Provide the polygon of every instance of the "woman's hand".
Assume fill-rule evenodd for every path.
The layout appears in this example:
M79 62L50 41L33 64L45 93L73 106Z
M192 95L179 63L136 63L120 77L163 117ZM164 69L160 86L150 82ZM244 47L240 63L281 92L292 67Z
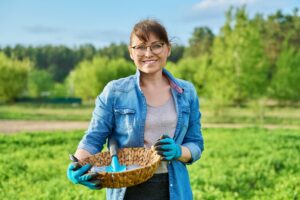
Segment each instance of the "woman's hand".
M70 181L75 184L81 184L91 189L101 189L101 181L94 178L98 175L95 173L87 173L87 172L92 166L89 164L82 166L77 162L71 162L73 163L69 164L67 171L67 176Z
M176 144L174 140L167 135L163 135L154 145L155 149L159 155L160 155L164 158L161 160L169 161L175 159L179 159L177 158L181 157L182 153L180 145Z

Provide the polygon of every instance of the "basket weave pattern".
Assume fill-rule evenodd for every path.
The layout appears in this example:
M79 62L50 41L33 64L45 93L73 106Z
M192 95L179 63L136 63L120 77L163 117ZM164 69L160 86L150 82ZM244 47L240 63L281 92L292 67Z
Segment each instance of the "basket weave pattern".
M118 157L120 164L128 166L133 165L139 165L140 167L135 169L129 170L122 172L113 172L115 173L107 172L98 172L97 179L101 179L101 184L103 188L116 188L127 187L139 184L151 178L156 170L160 163L160 156L156 153L154 149L138 148L124 148L118 150ZM111 163L111 157L109 151L105 152L102 152L89 157L79 163L84 165L88 163L98 167L105 166L109 166Z

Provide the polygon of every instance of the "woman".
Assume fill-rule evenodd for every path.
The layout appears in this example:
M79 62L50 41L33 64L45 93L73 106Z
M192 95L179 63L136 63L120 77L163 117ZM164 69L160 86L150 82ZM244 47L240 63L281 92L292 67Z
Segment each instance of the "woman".
M201 134L199 105L196 91L192 84L186 81L174 78L164 67L171 52L171 45L165 28L155 20L143 20L136 24L131 32L129 48L130 56L137 68L135 75L109 82L96 100L96 104L89 128L80 142L75 155L79 160L101 151L108 138L114 137L121 148L132 147L145 147L150 148L153 144L163 160L152 178L144 183L132 187L116 189L107 189L107 199L178 199L192 199L192 193L186 164L191 164L200 158L203 148L203 139ZM87 165L77 169L75 163L70 163L68 170L68 178L74 183L78 183L93 189L101 189L101 181L93 181L93 177L84 173L92 166Z

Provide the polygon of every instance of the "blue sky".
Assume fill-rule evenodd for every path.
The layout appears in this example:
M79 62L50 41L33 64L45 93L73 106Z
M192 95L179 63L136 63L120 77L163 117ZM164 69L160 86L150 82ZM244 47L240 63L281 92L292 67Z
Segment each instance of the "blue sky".
M207 26L217 33L224 22L224 13L230 5L239 6L246 4L249 15L252 16L258 12L267 15L280 9L285 13L291 14L293 9L296 7L300 8L300 0L150 0L146 1L138 0L55 0L0 0L0 46L20 44L28 45L61 44L67 45L71 47L86 43L90 43L98 47L106 46L112 42L128 42L130 32L134 24L140 20L146 18L153 18L157 19L164 24L175 43L186 45L195 27L202 26Z

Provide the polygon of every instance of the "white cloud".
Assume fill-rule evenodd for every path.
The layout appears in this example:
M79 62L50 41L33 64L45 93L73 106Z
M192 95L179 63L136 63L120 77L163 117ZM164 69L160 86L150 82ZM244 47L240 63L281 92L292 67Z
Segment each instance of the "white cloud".
M245 5L249 5L254 3L258 1L259 0L203 0L193 6L193 10L201 10L212 9L218 7L238 6Z
M130 33L125 32L120 30L114 29L110 29L102 30L98 29L96 30L89 30L81 31L76 34L75 35L76 39L85 40L106 41L121 41L125 42L128 40Z
M64 28L56 27L41 25L35 25L31 26L28 26L24 27L25 30L30 33L37 34L51 34L64 32L65 30Z
M267 16L274 13L278 10L282 11L286 14L292 14L292 10L296 7L300 7L294 2L300 0L287 0L283 1L265 0L261 1L257 0L198 0L198 2L193 5L186 14L183 19L184 24L187 24L195 26L207 26L212 29L216 34L224 24L225 18L225 14L226 10L228 10L231 5L234 8L239 8L244 5L246 5L246 12L251 19L255 14L259 13Z

